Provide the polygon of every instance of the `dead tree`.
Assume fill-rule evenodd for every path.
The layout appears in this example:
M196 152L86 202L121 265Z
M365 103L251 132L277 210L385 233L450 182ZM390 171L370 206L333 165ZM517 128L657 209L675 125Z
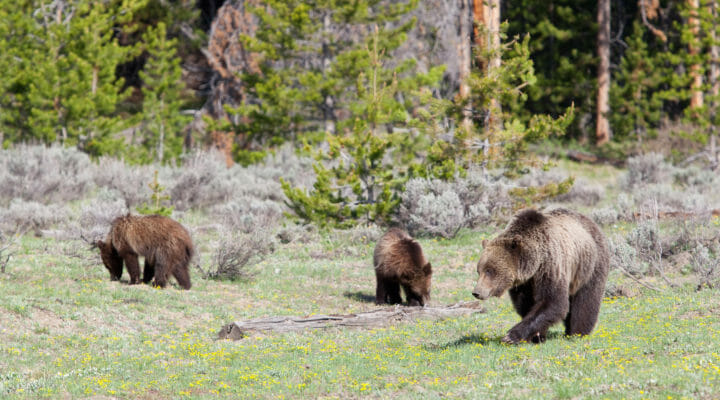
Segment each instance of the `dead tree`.
M433 307L412 307L400 306L388 307L361 313L341 315L318 315L307 317L280 316L256 319L245 321L237 321L223 326L218 335L220 339L227 339L238 340L255 333L272 332L284 333L315 329L342 328L347 327L369 329L380 328L403 322L423 319L438 320L485 312L478 302L460 302L452 305Z

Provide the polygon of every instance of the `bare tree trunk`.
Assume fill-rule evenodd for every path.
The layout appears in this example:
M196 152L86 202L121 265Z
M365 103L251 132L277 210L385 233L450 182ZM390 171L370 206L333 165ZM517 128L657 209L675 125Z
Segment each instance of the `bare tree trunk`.
M692 38L689 47L689 52L691 56L697 55L699 52L698 39L700 27L699 13L699 0L688 0L688 4L690 11L690 16L688 22L691 28ZM690 73L692 81L691 86L692 94L691 92L690 107L693 108L703 107L702 79L701 68L700 64L694 64L690 66Z
M709 78L710 80L711 94L713 98L713 102L716 103L717 101L716 97L720 94L720 47L718 43L717 31L718 27L717 21L718 15L718 7L717 0L713 0L710 4L713 23L712 25L710 53L711 57L710 70L710 74ZM715 107L718 104L713 104L713 112Z
M709 77L711 100L710 106L711 122L709 148L710 168L715 171L720 165L720 153L717 149L717 128L714 122L717 116L718 96L720 93L720 46L718 46L717 27L718 10L717 9L717 1L713 0L709 5L713 22L710 34L711 38L710 53L711 58L710 63L710 72Z
M474 20L478 23L484 25L484 32L480 32L476 26L474 30L475 43L479 49L485 49L489 51L490 55L489 61L479 56L476 60L478 67L484 71L486 75L491 75L494 69L498 68L501 63L499 48L500 48L500 0L473 0L473 10ZM491 99L487 125L491 130L496 131L502 128L501 105L497 99Z
M295 317L283 316L264 318L245 321L237 321L223 326L218 334L219 339L226 339L239 340L253 333L270 332L276 332L280 333L301 331L305 330L352 327L370 329L388 326L403 321L413 321L421 319L427 319L434 320L450 318L485 312L479 302L462 302L445 306L432 307L428 306L422 307L410 307L400 306L386 307L366 312L343 315L319 315L308 317Z
M467 24L465 19L457 22L460 29L460 37L464 39L459 41L457 48L457 52L459 61L459 96L462 101L467 100L470 94L470 89L467 81L471 72L471 36L469 28L473 24ZM468 104L463 112L463 119L461 123L461 127L466 130L470 130L472 123L471 117L472 113L471 106ZM464 0L461 3L460 7L462 11L461 14L464 18L472 19L469 14L473 11L469 9L469 2ZM475 2L478 0L470 0L470 2Z
M609 142L611 135L610 127L608 119L609 107L610 71L610 19L611 17L610 0L598 0L598 12L597 16L598 26L598 33L597 42L599 63L598 64L598 83L597 104L596 127L596 140L598 146Z

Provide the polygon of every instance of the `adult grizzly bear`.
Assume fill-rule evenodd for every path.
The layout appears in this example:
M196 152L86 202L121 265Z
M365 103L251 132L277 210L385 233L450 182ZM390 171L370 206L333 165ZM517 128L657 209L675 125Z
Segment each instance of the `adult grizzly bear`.
M377 281L376 294L376 304L397 304L402 302L400 295L400 286L402 286L407 301L410 306L424 306L430 297L430 287L432 271L431 264L425 259L420 245L406 232L397 228L392 228L382 236L375 247L373 261Z
M174 276L180 286L185 289L190 289L191 284L188 266L194 252L192 241L188 232L181 224L167 217L157 215L143 216L133 216L129 214L115 219L105 241L100 240L95 243L100 250L101 257L105 266L109 270L112 280L119 280L123 273L123 260L130 276L130 284L138 284L140 280L140 271L138 261L138 255L145 256L145 263L142 282L147 283L154 277L154 286L165 287L170 275Z
M560 320L564 321L566 335L585 335L591 332L596 323L608 274L610 254L605 236L597 225L590 219L576 212L565 209L556 209L545 214L529 208L517 213L502 233L496 238L486 244L477 266L479 278L472 295L479 299L485 299L491 296L500 296L508 289L515 309L523 319L503 337L503 342L510 343L544 341L549 327Z

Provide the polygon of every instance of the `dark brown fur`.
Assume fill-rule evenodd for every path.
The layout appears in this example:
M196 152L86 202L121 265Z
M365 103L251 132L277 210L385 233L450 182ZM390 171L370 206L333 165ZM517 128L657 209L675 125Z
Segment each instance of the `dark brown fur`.
M430 297L430 289L432 270L430 263L425 259L420 244L401 229L392 228L381 237L376 246L373 259L377 282L376 293L376 304L398 304L402 302L400 295L400 286L402 286L408 304L412 306L424 306Z
M592 331L596 323L608 274L610 255L605 235L592 220L576 212L565 209L558 209L545 213L530 209L519 211L503 232L489 243L483 243L484 249L477 266L479 278L472 295L482 300L490 296L500 296L508 290L514 306L523 320L513 327L502 340L508 343L517 343L523 341L543 342L550 326L560 321L564 321L566 335L586 335Z
M112 280L119 280L123 271L123 260L130 276L130 284L138 284L140 280L140 270L138 262L138 256L145 256L145 264L143 274L143 282L148 283L154 278L154 286L165 287L170 276L174 276L180 286L189 290L191 286L189 270L189 265L194 253L194 248L188 231L179 223L167 217L157 215L145 216L135 216L127 215L115 219L105 241L100 240L96 243L99 248L104 265L109 270Z

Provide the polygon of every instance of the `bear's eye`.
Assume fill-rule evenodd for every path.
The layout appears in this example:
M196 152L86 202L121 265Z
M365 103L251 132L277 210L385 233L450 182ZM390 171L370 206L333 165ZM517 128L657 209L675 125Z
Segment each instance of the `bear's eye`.
M491 278L495 275L495 271L492 269L489 268L485 270L485 275L490 278Z

